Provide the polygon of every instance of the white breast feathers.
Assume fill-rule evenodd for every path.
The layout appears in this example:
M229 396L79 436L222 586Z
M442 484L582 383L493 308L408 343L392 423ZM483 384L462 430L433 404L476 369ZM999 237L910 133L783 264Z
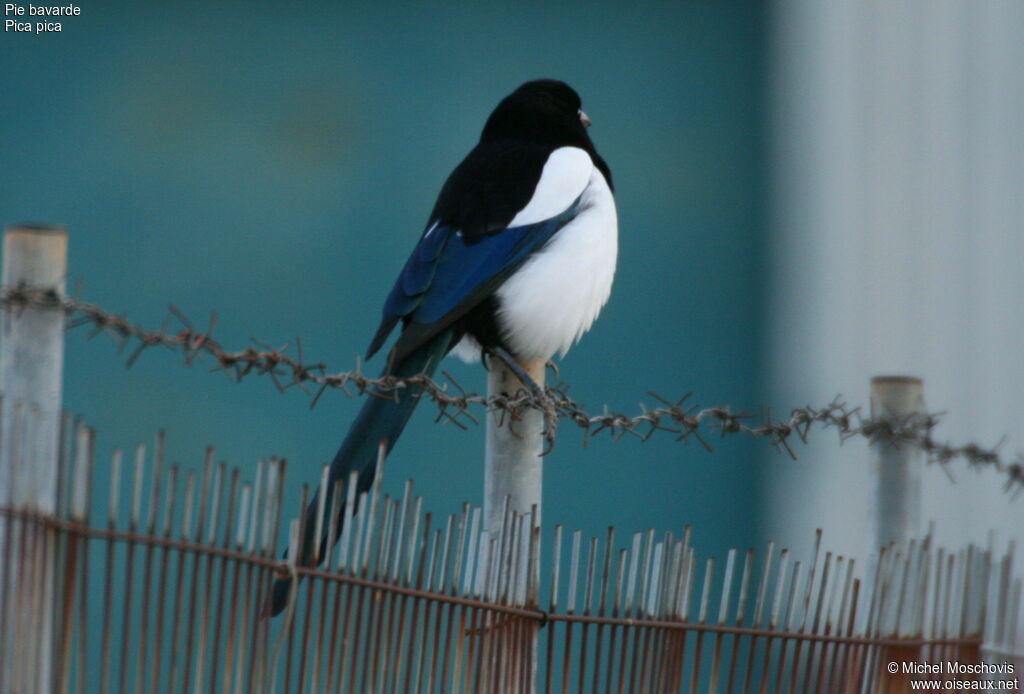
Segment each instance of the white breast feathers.
M609 297L617 259L617 216L613 195L603 175L583 149L564 146L552 153L545 166L532 198L510 223L510 227L539 222L563 212L580 196L581 204L579 214L555 234L547 244L528 259L496 292L499 304L498 323L508 348L517 358L550 358L559 352L563 355L591 326ZM479 359L479 344L468 336L452 352L467 361Z

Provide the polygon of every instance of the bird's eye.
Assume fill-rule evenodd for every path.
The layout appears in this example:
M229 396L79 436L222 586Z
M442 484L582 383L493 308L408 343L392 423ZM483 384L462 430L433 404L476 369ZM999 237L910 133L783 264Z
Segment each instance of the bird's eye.
M580 120L584 127L587 128L591 125L591 121L589 117L580 109L578 113Z

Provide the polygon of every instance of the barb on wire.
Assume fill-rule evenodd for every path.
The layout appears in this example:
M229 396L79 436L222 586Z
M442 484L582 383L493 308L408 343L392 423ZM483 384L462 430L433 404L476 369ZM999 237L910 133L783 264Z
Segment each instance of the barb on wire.
M547 451L554 445L556 423L567 419L583 431L584 442L606 430L616 439L628 434L645 441L660 431L686 443L692 438L709 451L714 451L708 436L715 431L722 437L739 434L762 438L794 458L793 437L806 444L811 429L834 429L841 442L855 437L921 446L929 461L945 467L953 460L962 460L973 468L991 468L1006 476L1006 488L1018 493L1024 486L1024 454L1009 458L999 452L1000 444L990 448L974 443L955 445L938 441L931 435L940 418L935 413L910 417L872 419L861 416L860 408L849 406L838 397L823 407L795 407L786 419L775 419L767 409L757 418L747 412L734 412L727 406L702 408L688 404L691 393L673 401L651 391L647 394L661 405L634 415L612 412L590 413L568 395L569 386L563 382L547 388L547 398L536 398L523 390L514 394L486 396L465 389L446 372L443 385L425 374L402 379L387 375L371 377L364 374L359 365L352 371L330 372L325 364L304 362L300 340L296 340L296 357L288 353L288 344L277 349L253 339L253 344L237 351L226 350L212 335L218 319L213 313L205 330L197 330L191 320L173 305L162 330L148 330L126 318L76 298L60 295L53 289L17 285L3 288L0 300L4 307L17 309L32 306L58 308L68 316L68 329L91 324L90 338L105 332L123 349L135 345L127 360L130 367L147 348L162 347L181 352L187 365L205 356L215 363L211 370L223 370L236 381L252 374L269 376L281 392L295 386L310 392L313 406L327 389L337 389L350 396L398 397L415 386L419 397L430 399L438 406L438 419L465 428L467 421L479 423L469 408L478 406L507 413L515 419L528 407L545 412ZM171 317L182 326L177 332L170 332Z

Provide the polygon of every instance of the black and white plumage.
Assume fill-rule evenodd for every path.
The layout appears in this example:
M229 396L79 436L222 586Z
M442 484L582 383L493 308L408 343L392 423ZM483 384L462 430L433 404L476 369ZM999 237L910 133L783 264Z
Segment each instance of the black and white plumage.
M557 216L568 201L579 200L579 211L542 248L531 256L494 293L495 320L501 340L508 352L523 360L538 358L547 360L557 352L563 355L591 326L610 294L617 256L617 221L614 200L608 180L587 151L577 147L567 146L554 150L548 157L531 201L509 222L509 227L533 224ZM455 347L456 354L470 362L480 356L480 342L470 325L467 334Z
M590 121L583 112L578 94L565 83L551 79L527 82L501 101L487 120L478 143L447 179L419 240L385 302L381 324L371 342L367 357L375 355L398 325L402 329L389 355L386 371L400 378L434 371L442 357L452 351L471 362L483 353L504 353L520 363L565 353L590 327L609 297L617 258L617 219L611 173L586 131ZM419 399L407 395L399 399L368 397L330 467L327 506L335 479L347 484L351 471L359 472L357 492L370 488L380 444L390 450ZM271 609L275 614L285 606L289 582L283 579L276 584ZM314 543L309 532L299 561L310 564ZM315 499L307 506L307 519L313 520L317 505Z
M418 347L426 338L453 326L460 357L479 357L480 347L501 346L518 358L549 358L557 352L564 353L590 326L609 296L617 253L617 222L609 169L590 140L578 95L566 84L551 80L528 82L503 100L488 120L479 143L449 177L441 192L419 243L388 298L381 326L369 350L371 357L400 319L406 324L392 356L400 358Z

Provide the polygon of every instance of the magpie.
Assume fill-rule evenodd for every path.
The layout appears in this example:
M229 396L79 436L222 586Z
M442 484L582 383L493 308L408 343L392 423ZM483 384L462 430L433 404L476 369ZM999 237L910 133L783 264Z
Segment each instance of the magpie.
M399 324L401 330L389 354L384 372L400 379L434 372L443 356L452 353L471 363L484 356L501 358L525 385L536 387L518 364L538 359L545 363L557 353L564 354L591 326L610 295L617 255L617 219L611 171L588 135L590 120L583 111L579 95L563 81L541 79L525 83L502 100L487 119L478 143L448 177L417 243L384 303L382 320L368 347L367 359L379 351ZM393 394L367 397L330 466L324 507L329 509L336 479L347 485L352 471L358 471L357 494L371 488L380 447L390 451L418 402L419 389L414 386L396 399ZM304 566L313 563L313 530L318 504L315 497L306 507L305 539L297 561ZM270 613L277 614L286 606L290 579L278 579L271 595ZM318 540L323 551L327 531Z

